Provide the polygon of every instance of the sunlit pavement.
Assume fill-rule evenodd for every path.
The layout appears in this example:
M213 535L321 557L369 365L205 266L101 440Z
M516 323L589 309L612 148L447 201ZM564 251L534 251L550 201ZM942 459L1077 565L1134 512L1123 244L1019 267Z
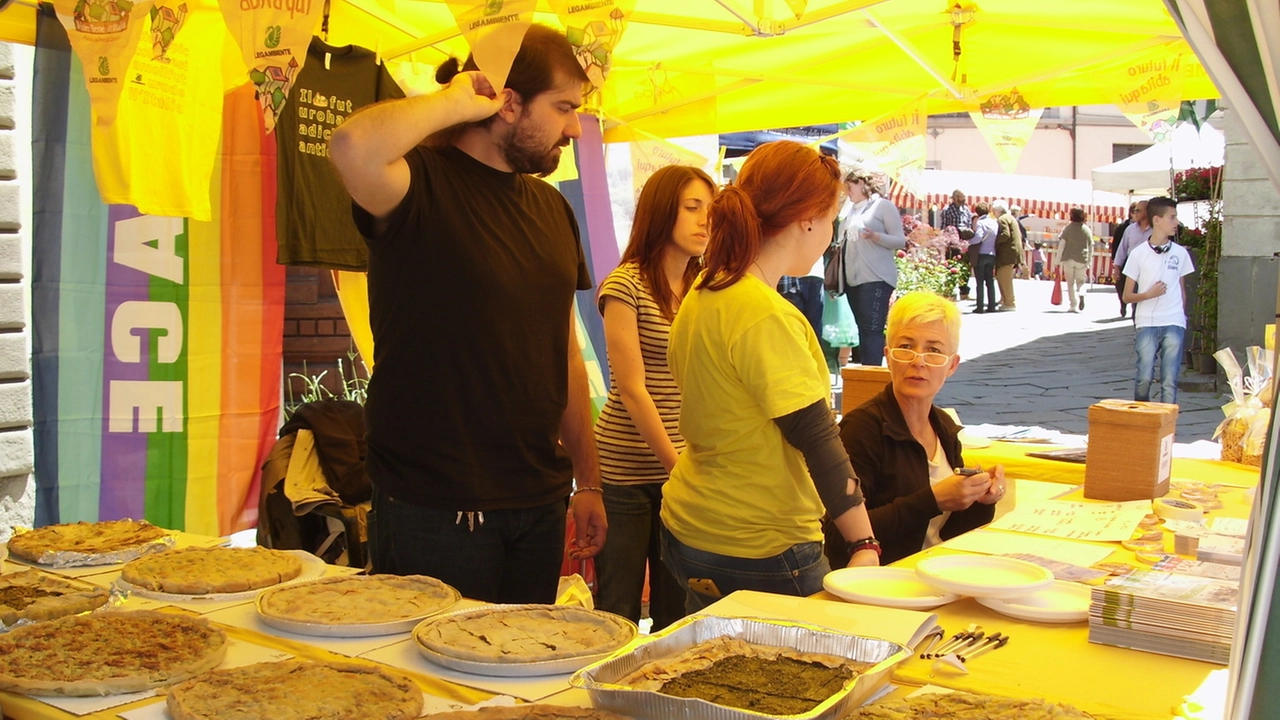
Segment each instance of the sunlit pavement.
M1102 398L1132 399L1134 376L1133 321L1119 318L1119 305L1114 287L1101 285L1086 286L1084 311L1069 313L1064 285L1062 305L1051 305L1052 281L1014 280L1017 310L973 315L974 300L958 302L963 314L960 369L946 382L937 399L938 406L955 408L965 424L985 423L1035 425L1072 433L1088 433L1087 408ZM1210 438L1223 416L1220 407L1228 398L1216 392L1178 392L1180 410L1176 438L1180 443Z

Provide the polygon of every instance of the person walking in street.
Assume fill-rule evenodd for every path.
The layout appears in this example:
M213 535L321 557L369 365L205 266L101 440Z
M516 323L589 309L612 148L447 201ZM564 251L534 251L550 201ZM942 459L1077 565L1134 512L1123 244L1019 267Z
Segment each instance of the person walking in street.
M1134 214L1134 221L1125 231L1118 246L1115 259L1116 267L1120 268L1121 278L1125 277L1124 269L1133 250L1137 247L1149 242L1152 236L1152 227L1150 223L1148 211L1148 201L1138 201ZM1121 296L1121 318L1125 317L1127 311L1126 302L1122 291Z
M1126 281L1123 301L1134 304L1136 367L1134 400L1162 402L1176 404L1186 323L1185 276L1194 270L1191 258L1186 249L1172 240L1178 228L1176 202L1167 197L1157 197L1148 202L1146 215L1150 220L1150 239L1131 250L1125 269ZM1160 368L1158 385L1153 381L1157 357Z
M951 203L941 210L940 223L940 229L951 227L956 228L959 238L969 244L974 239L974 215L966 203L966 196L961 190L955 189L951 196ZM964 254L965 259L970 268L970 275L976 278L976 268L977 256L976 245L970 244ZM970 296L970 287L967 279L965 284L960 287L960 300L968 300Z
M1014 270L1022 261L1024 255L1021 234L1017 221L1009 212L1009 207L1004 200L997 200L991 203L991 213L996 219L998 230L995 245L995 277L1000 290L1000 311L1011 311L1016 309L1016 300L1013 282Z
M1121 266L1117 262L1117 254L1126 230L1134 221L1138 205L1136 201L1130 204L1127 217L1116 227L1110 245L1110 255L1112 263L1112 282L1115 286L1117 298L1120 303L1121 317L1126 317L1126 304L1122 299L1124 287L1124 277Z
M330 156L354 202L353 215L369 247L369 305L376 364L367 395L367 471L373 483L371 555L374 572L435 577L457 588L465 597L497 603L549 603L555 601L566 541L566 499L576 526L571 557L596 556L607 533L586 369L576 335L575 292L592 286L572 206L554 187L538 178L556 170L564 147L582 134L577 112L589 83L564 33L534 24L524 36L504 88L494 88L473 61L447 60L437 68L438 92L371 105L352 115L332 133Z
M976 218L975 227L975 234L970 246L975 262L974 276L977 303L973 312L977 314L997 311L995 280L996 242L998 231L997 221L989 214L989 204L980 201L975 207Z
M679 165L661 168L646 181L638 200L629 242L618 267L601 283L598 304L603 317L610 369L610 391L594 428L599 450L605 507L610 523L610 541L596 558L598 585L596 607L640 622L645 579L649 577L649 612L655 632L684 617L685 592L661 561L659 533L663 486L686 444L678 431L680 395L667 361L669 333L675 314L697 276L709 237L707 214L716 189L713 180L701 169Z
M884 361L885 329L891 299L898 280L896 252L907 245L900 213L891 201L881 195L878 183L871 174L855 167L844 174L844 187L851 206L845 219L841 224L841 237L845 245L845 269L848 287L846 295L857 324L860 342L859 356L862 365L880 366Z
M1087 216L1082 208L1074 207L1069 211L1070 223L1059 233L1060 247L1060 258L1067 287L1069 302L1069 311L1073 313L1083 311L1085 302L1083 290L1092 256L1093 240L1092 232L1085 223Z

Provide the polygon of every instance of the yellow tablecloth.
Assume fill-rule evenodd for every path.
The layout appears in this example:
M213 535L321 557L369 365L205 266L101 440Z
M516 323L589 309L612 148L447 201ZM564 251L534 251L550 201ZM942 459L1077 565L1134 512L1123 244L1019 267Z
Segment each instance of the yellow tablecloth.
M963 453L966 464L972 466L980 464L986 467L997 463L1004 465L1007 477L1024 478L1070 484L1080 484L1084 482L1085 464L1029 457L1025 453L1050 449L1058 446L1002 442L998 441L986 448L964 448ZM1261 469L1237 463L1209 460L1173 458L1171 476L1173 480L1213 482L1243 487L1255 487L1259 480Z
M934 668L933 662L916 657L901 665L892 677L895 683L917 686L930 684L964 691L1018 697L1038 697L1070 703L1102 720L1165 720L1174 716L1184 699L1224 666L1088 642L1087 622L1058 625L1027 622L1001 615L968 597L934 610L949 636L976 623L988 633L1001 631L1012 638L1005 647L972 660L970 675ZM1084 465L1025 457L1026 446L999 444L981 451L983 460L972 460L966 450L966 462L1005 462L1011 476L1082 484ZM1251 487L1257 483L1257 470L1243 465L1213 461L1175 460L1173 478ZM1211 516L1247 517L1251 506L1243 489L1224 489L1220 497L1224 506ZM912 567L926 557L953 552L943 547L937 547L901 560L895 566ZM1133 554L1117 545L1108 560L1138 565ZM1084 502L1081 489L1061 499ZM1167 551L1173 552L1171 533L1166 533ZM836 599L824 592L815 597ZM1077 475L1070 480L1072 468Z

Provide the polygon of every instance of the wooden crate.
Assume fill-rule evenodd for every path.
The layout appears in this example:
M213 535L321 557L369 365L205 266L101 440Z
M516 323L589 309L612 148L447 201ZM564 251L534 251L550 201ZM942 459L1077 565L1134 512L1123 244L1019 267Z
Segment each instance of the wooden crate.
M842 383L842 391L841 414L846 414L880 393L890 381L890 370L886 367L855 365L848 365L841 368Z
M1089 438L1086 460L1084 494L1086 498L1111 501L1151 499L1163 496L1168 492L1172 463L1172 453L1179 406L1172 404L1109 399L1093 404L1089 410Z

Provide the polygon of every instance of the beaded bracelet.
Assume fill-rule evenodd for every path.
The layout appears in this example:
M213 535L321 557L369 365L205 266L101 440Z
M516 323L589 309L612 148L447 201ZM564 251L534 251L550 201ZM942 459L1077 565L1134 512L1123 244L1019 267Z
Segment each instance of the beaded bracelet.
M603 488L600 486L583 486L575 489L572 494L576 496L578 493L585 492L597 492L603 494Z

